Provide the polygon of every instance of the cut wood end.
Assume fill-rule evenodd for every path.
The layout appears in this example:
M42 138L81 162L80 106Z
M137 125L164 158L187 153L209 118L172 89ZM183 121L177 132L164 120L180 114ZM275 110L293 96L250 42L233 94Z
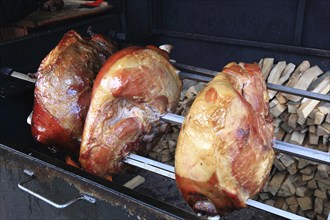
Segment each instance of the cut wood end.
M145 178L139 175L135 177L130 180L123 185L124 186L128 188L133 189L145 182Z

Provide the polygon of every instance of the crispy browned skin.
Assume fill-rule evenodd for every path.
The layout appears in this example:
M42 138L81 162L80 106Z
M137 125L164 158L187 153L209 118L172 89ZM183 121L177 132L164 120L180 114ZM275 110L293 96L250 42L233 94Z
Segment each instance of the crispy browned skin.
M78 140L82 134L84 122L89 105L93 82L98 71L105 61L116 49L115 45L99 35L95 35L90 39L83 39L79 34L74 31L69 31L63 37L59 43L44 59L40 65L37 74L37 80L34 95L34 104L32 120L32 134L35 139L45 145L52 145L65 148L77 153L79 150L79 144Z
M102 68L96 79L93 89L91 105L89 109L83 134L80 155L80 162L82 167L86 170L97 175L102 176L119 172L123 167L122 159L132 152L147 152L154 144L158 136L164 132L167 124L159 120L161 115L170 112L176 108L179 98L181 87L182 86L176 70L165 57L160 50L153 47L144 48L142 47L129 47L118 52L109 59Z
M214 78L196 98L182 126L176 150L175 161L176 180L183 197L196 212L212 215L223 214L246 206L245 201L251 196L257 193L263 186L270 172L274 157L274 152L272 148L273 130L269 113L267 90L258 64L242 64L230 63Z

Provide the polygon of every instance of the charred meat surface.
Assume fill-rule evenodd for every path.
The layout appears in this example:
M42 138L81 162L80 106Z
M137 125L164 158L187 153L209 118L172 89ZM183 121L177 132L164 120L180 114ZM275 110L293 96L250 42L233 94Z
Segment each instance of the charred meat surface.
M143 154L150 150L158 140L160 135L166 131L167 123L160 121L160 116L168 112L172 112L177 106L182 85L177 73L179 72L171 65L165 52L155 47L128 47L118 52L109 58L100 71L95 81L91 99L91 103L86 120L83 134L79 160L83 168L89 172L93 173L100 176L117 173L123 169L124 164L122 159L132 152L137 152Z
M37 80L34 95L34 103L32 119L32 136L39 142L46 145L52 145L66 149L79 154L79 147L80 143L78 141L81 137L85 120L89 106L93 82L99 70L105 61L116 49L116 45L106 39L100 35L94 35L88 39L83 39L79 34L72 30L66 33L56 47L44 58L39 67L37 74Z
M250 197L259 192L267 179L273 163L274 153L272 146L273 132L272 120L269 112L268 95L261 71L257 64L230 63L199 93L186 117L180 132L175 157L175 166L176 180L182 195L187 202L196 212L209 215L224 214L240 208L246 207L245 201Z

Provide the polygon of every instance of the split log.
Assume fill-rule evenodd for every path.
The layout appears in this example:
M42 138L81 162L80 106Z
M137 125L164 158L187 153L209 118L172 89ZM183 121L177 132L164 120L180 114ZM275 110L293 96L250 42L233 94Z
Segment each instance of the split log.
M303 61L296 69L292 74L289 80L286 85L286 86L290 87L294 87L297 83L300 77L302 72L304 72L308 69L310 68L310 64L309 61Z
M328 130L330 130L330 123L326 122L323 122L321 125Z
M271 114L275 117L279 117L287 108L287 106L283 104L278 103L278 104L271 108L270 110Z
M284 61L280 61L282 62L279 62L274 66L270 72L269 77L268 75L267 81L268 83L277 84L278 84L278 82L282 73L286 66L286 62ZM269 91L268 94L269 94L269 98L272 99L275 95L278 92L274 91Z
M330 134L330 130L329 130L325 127L321 125L318 125L317 128L316 134L319 136L329 135Z
M318 186L317 185L316 180L312 179L313 180L308 181L307 187L313 190L316 189L317 189Z
M316 196L314 203L314 212L318 214L322 214L323 208L323 199L317 198Z
M306 125L310 126L314 126L314 120L309 117L308 117L306 121ZM298 121L298 120L297 119L297 121Z
M318 110L324 114L325 114L325 115L330 113L330 103L328 102L324 102L320 103L317 107ZM326 95L330 95L330 94L328 94Z
M286 203L284 198L278 197L277 197L274 204L275 207L283 210L287 210L288 208L288 207L287 203Z
M288 108L288 112L291 113L296 113L298 108L299 108L300 104L300 102L296 102L288 101L287 104Z
M300 145L302 145L303 142L305 137L305 134L297 131L294 131L292 134L290 141L290 143Z
M309 143L314 145L318 145L319 143L319 138L321 138L317 135L312 133L309 133Z
M293 163L286 168L287 170L290 174L291 175L293 175L297 173L298 171L297 167L297 163Z
M320 83L330 77L330 71L328 71L318 77L316 80L311 83L307 90L310 91L314 90Z
M316 134L316 126L315 125L311 125L310 127L309 125L309 133Z
M265 58L263 61L262 68L263 78L266 80L267 79L272 67L273 67L274 62L274 58Z
M298 116L301 118L302 118L306 119L308 116L312 111L319 103L321 101L316 100L312 100L310 99L304 98L301 105L297 111ZM321 94L326 94L330 91L330 87L329 85L330 81L330 77L328 77L320 83L313 91L313 92L317 92Z
M285 134L285 132L282 128L278 127L274 130L276 130L275 133L275 139L281 141L283 138Z
M330 113L328 113L325 120L327 123L330 123Z
M288 102L288 101L281 93L277 93L275 96L279 103L284 104Z
M288 133L286 134L291 134L291 133L294 129L291 127L286 123L283 123L279 126L286 132ZM285 139L286 143L287 142L291 139L291 135L289 139L286 139L287 137Z
M288 122L287 122L290 127L294 129L297 127L297 123L298 115L296 114L290 114L289 119L288 117Z
M269 194L267 193L259 193L259 197L263 200L266 200L270 198Z
M145 182L145 178L139 175L135 177L130 180L123 185L125 187L130 188L128 189L133 189Z
M285 167L288 167L292 164L296 162L295 161L291 156L284 154L280 159L281 163L282 162Z
M158 153L157 159L162 162L166 162L172 160L174 158L173 153L172 155L169 149L164 149L164 150Z
M294 195L296 190L294 184L293 186L293 181L295 177L294 175L288 175L283 182L276 196L287 197Z
M297 187L296 190L296 195L299 197L306 197L312 195L310 194L314 194L312 192L308 187L304 186L299 186L301 187Z
M326 115L320 111L317 111L315 115L314 124L319 125L322 123L325 118Z
M319 111L315 108L316 109L313 109L311 113L310 112L309 117L313 120L315 120L316 111L317 112Z
M286 168L280 160L276 158L274 161L274 166L278 169L276 170L282 171L286 169Z
M277 83L280 85L282 85L289 79L291 75L294 71L295 67L295 65L291 63L287 64L280 78Z
M314 192L314 196L319 198L322 199L327 199L327 193L326 192L319 189L316 189Z
M279 118L275 118L272 123L274 127L278 127L277 128L281 125L283 121Z
M299 205L297 204L295 205L291 205L289 206L289 210L294 213L296 213L298 209Z
M283 172L279 172L275 174L272 178L269 183L268 190L273 196L275 196L280 188L287 174L287 172L285 171L281 171Z
M328 179L329 178L329 174L328 174L330 171L330 170L329 166L328 166L324 164L319 164L317 167L317 172L319 175L321 177L325 179ZM330 185L330 182L329 183Z
M269 106L271 108L275 106L279 103L277 99L274 99L270 101Z
M305 90L309 87L313 80L315 80L318 76L322 74L323 72L318 66L314 66L303 72L295 84L290 87L293 87L299 89ZM285 94L284 96L289 100L293 101L297 101L301 100L302 97L289 94Z

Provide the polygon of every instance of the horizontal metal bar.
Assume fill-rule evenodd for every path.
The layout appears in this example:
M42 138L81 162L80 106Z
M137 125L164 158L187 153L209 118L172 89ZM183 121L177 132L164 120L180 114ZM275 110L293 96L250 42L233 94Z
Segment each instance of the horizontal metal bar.
M32 83L35 83L36 81L36 79L30 77L26 74L18 73L20 72L13 71L10 75L10 76L23 80L28 81Z
M128 164L133 165L152 172L168 177L172 179L175 179L174 167L156 161L143 157L133 154L129 154L129 156L125 159L122 161Z
M280 92L296 95L321 101L330 102L330 96L328 95L321 94L307 91L305 90L297 89L290 87L283 86L269 83L266 84L268 89Z
M204 82L208 82L212 80L214 78L207 76L197 75L192 73L188 73L180 71L179 73L179 77L182 79L190 79L199 81Z
M288 154L311 160L327 164L330 164L330 153L320 151L300 146L276 140L274 140L274 147L273 145L274 150ZM170 113L168 113L161 118L166 118L167 123L168 122L172 122L175 124L179 124L183 122L184 120L184 116L182 116Z
M304 217L288 212L281 209L276 208L254 200L248 199L246 202L247 205L252 207L266 211L285 218L290 219L308 220L309 219Z
M308 91L285 86L268 83L266 83L266 85L268 89L276 91L299 96L313 99L328 102L330 102L330 96L328 95L321 94ZM198 75L191 73L181 72L180 70L179 75L180 77L199 81L208 82L218 73L215 71L209 70L188 65L178 63L174 63L174 67L175 66L179 69L191 71L195 72L198 74L206 75L204 76Z
M195 73L206 75L204 76L180 71L179 74L180 78L184 78L196 80L204 82L208 82L212 80L212 78L218 73L215 71L209 70L202 68L195 67L188 65L176 63L174 64L177 68L181 68L187 70L197 72ZM328 102L330 102L330 96L298 89L293 88L269 83L265 83L268 89L286 93L296 95L313 99ZM12 71L14 72L10 75L13 77L17 78L34 83L35 83L36 80L29 77L25 74L19 73L20 72Z
M164 115L160 118L163 120L167 122L169 122L173 124L181 125L183 122L184 118L183 116L170 113L168 113Z
M274 145L274 148L276 151L288 154L302 158L307 159L309 159L318 162L328 164L330 164L330 152L323 152L321 151L308 148L293 144L280 141L276 140L273 141Z
M238 39L229 38L216 36L205 35L192 33L180 32L162 29L153 29L151 33L166 36L176 38L188 39L193 40L203 41L215 43L231 45L252 47L278 51L293 53L323 57L330 57L330 50L326 50L313 48L302 47L287 45L271 43L255 41Z
M175 63L172 63L176 68L186 70L197 73L197 74L201 74L213 77L219 73L219 71L215 71L203 68L193 66L185 64L178 63L174 62Z
M275 151L276 151L288 154L306 159L312 160L318 162L328 164L330 164L330 155L329 151L328 153L308 148L297 145L292 144L276 140L273 141L274 145L273 147ZM168 113L161 117L162 120L179 125L181 125L182 124L184 120L184 116L174 114L170 113ZM134 156L130 156L126 159L130 159L134 160L139 159L137 158L141 156L136 155ZM31 121L32 113L28 116L27 120L27 124L31 124ZM131 162L129 160L126 162L131 163L136 163L135 161ZM152 160L150 160L150 164L153 164ZM166 171L168 169L162 168Z
M130 159L138 161L143 161L143 162L148 164L152 166L155 166L161 169L165 170L169 172L173 172L174 174L174 167L157 161L150 159L134 154L130 154L128 157L128 159Z
M124 160L124 162L144 169L173 179L175 179L175 175L174 168L175 167L165 164L143 157L134 154L130 154L128 158ZM264 204L250 199L249 198L246 202L247 205L256 208L266 211L285 218L290 219L307 219L302 217L283 210L267 205Z

